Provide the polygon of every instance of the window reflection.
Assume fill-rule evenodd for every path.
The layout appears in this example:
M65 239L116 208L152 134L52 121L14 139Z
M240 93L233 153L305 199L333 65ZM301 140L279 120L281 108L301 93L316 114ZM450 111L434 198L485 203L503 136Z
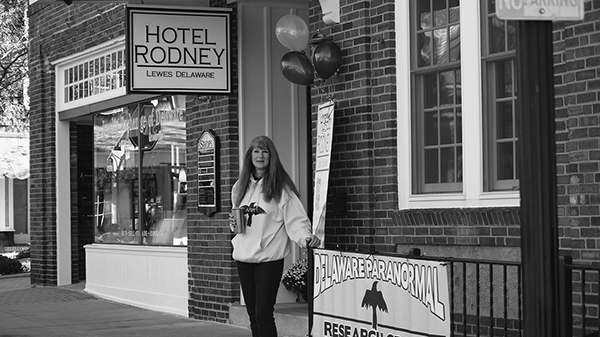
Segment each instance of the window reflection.
M459 23L460 15L458 1L435 0L430 3L429 0L422 0L417 3L417 12L418 18L417 33L420 55L418 62L418 67L422 67L458 61L460 60L460 27Z
M95 220L96 242L109 243L163 245L187 245L187 176L185 162L185 145L184 96L173 96L152 101L123 107L98 114L94 117L95 169Z

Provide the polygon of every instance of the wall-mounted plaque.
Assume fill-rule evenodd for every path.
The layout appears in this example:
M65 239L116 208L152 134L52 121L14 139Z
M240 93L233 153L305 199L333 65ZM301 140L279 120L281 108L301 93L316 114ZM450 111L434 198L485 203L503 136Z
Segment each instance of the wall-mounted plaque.
M211 129L203 132L198 141L198 203L199 211L208 216L218 211L219 198L218 185L219 180L218 173L218 166L219 162L218 157L218 140L216 135Z

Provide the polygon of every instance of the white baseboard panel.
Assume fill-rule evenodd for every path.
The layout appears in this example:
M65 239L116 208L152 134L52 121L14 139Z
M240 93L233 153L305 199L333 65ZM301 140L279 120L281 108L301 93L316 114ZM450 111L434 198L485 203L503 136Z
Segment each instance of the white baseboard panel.
M85 246L86 252L86 286L85 291L100 298L120 303L157 311L188 317L188 284L187 247L161 247L93 244Z

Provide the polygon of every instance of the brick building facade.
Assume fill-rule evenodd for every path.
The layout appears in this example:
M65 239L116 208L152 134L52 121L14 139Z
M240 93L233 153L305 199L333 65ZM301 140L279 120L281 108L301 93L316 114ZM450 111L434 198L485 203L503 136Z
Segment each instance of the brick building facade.
M337 74L309 89L310 103L307 110L312 146L307 146L314 156L318 104L333 96L336 102L332 157L329 184L325 247L345 251L401 253L412 247L419 247L430 255L484 257L519 260L520 232L518 192L512 191L512 197L503 199L503 190L492 198L480 197L474 204L466 197L459 203L443 194L431 204L410 197L412 190L406 183L412 155L401 149L405 139L402 131L412 127L406 117L412 109L403 90L412 86L410 53L402 49L411 43L402 34L412 33L408 24L397 19L409 17L411 9L407 3L396 1L340 1L340 24L327 25L323 22L320 1L310 0L299 7L307 10L310 30L330 36L343 50L343 63ZM125 35L125 5L100 2L68 5L39 0L30 6L31 186L31 214L32 282L39 285L54 285L75 282L86 277L85 253L83 246L94 242L91 195L86 195L92 182L90 123L80 118L70 119L69 148L60 148L56 141L58 115L55 106L55 62ZM598 260L599 215L598 184L599 153L597 75L598 34L595 27L599 1L585 1L586 15L584 22L556 23L554 27L559 221L561 255L570 254L577 260L591 263ZM220 144L219 211L209 216L197 207L197 180L189 179L187 267L188 315L193 318L226 322L230 304L240 300L239 284L231 251L228 221L230 189L237 177L241 152L245 143L241 130L245 127L240 117L242 94L245 89L238 68L243 32L237 31L239 17L251 9L230 1L211 1L212 7L228 7L232 9L233 90L231 95L186 96L186 161L190 177L197 173L196 141L205 129L216 131ZM61 204L56 161L68 159L70 170L70 229L67 240L61 236ZM64 265L59 256L66 242L70 247L68 280L61 279L60 272ZM470 91L479 93L481 81ZM420 202L438 206L410 206ZM463 43L463 50L472 48Z

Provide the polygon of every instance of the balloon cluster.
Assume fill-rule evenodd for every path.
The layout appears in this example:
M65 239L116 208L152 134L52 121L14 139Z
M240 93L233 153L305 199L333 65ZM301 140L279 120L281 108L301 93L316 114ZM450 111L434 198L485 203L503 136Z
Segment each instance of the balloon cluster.
M321 79L327 79L333 75L338 70L341 65L342 57L340 48L331 39L323 38L316 46L313 52L312 58L312 62L304 51L308 43L309 30L307 25L302 18L296 15L289 14L282 17L277 23L275 32L278 40L281 44L291 50L282 57L281 64L281 70L284 77L291 82L300 85L309 85L313 83L315 78L315 72Z

